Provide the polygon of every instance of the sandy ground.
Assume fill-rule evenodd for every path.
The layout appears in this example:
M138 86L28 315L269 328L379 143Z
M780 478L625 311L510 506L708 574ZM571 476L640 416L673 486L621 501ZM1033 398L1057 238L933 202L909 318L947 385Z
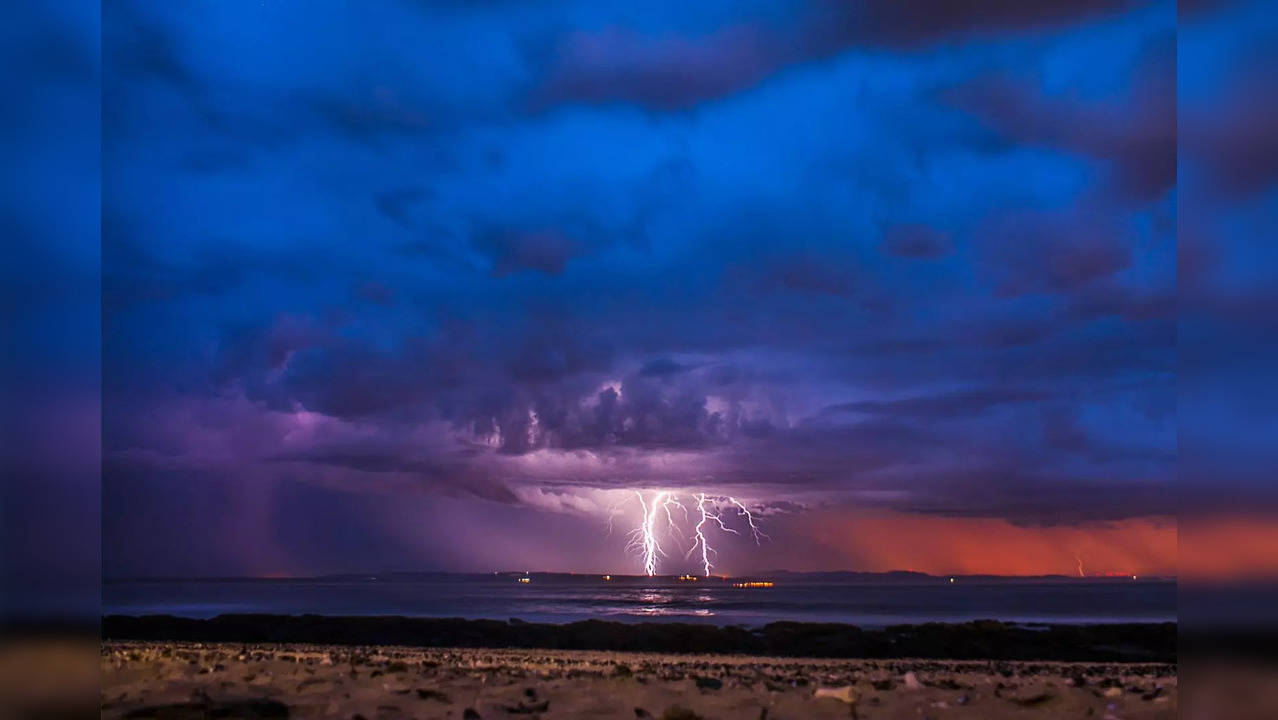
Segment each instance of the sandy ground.
M101 710L103 718L236 717L333 717L369 720L533 718L717 719L924 718L1175 718L1178 711L1176 666L1062 663L824 660L569 651L442 649L120 642L103 644L101 652Z

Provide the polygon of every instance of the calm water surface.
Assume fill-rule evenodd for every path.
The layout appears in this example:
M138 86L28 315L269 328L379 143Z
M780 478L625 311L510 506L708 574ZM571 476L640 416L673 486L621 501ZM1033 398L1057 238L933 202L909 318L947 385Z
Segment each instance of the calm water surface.
M209 617L225 613L259 613L349 615L392 615L502 619L516 618L532 622L567 622L591 618L625 621L672 621L756 625L778 620L850 623L868 627L934 621L954 622L989 618L1009 621L1067 623L1175 621L1177 612L1176 583L1168 580L1063 579L1035 580L946 578L895 582L777 580L772 588L743 589L718 579L684 582L668 579L620 578L607 583L597 576L534 576L525 584L508 575L284 580L111 581L103 585L103 613L111 614L165 613L190 617Z

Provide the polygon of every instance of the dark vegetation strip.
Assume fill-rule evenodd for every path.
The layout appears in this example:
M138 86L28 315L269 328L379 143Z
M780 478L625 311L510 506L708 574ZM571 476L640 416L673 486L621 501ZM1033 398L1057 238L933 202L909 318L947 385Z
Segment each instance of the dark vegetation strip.
M561 624L541 624L512 621L363 616L232 614L201 620L163 615L103 617L101 629L103 640L128 640L361 645L635 651L682 653L714 653L825 658L902 658L1072 661L1077 662L1176 662L1177 651L1177 624L1041 625L1032 628L994 621L905 625L870 630L844 624L776 622L757 628L675 623L626 623L592 620Z

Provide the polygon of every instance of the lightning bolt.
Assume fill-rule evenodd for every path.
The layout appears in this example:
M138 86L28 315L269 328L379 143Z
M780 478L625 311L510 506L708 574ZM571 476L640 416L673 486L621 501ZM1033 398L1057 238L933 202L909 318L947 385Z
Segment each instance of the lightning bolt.
M760 538L772 539L758 527L752 514L746 506L732 496L727 499L733 504L739 508L741 514L743 514L747 520L756 544L760 544Z
M618 503L610 507L607 522L607 537L611 537L613 530L613 521L617 514L621 512L620 504Z
M679 502L675 494L669 493L662 501L662 507L666 516L670 533L682 538L683 534L673 516L671 509L672 506L680 509L683 513L685 521L688 517L688 512L686 507Z
M656 493L650 507L640 490L635 492L643 510L643 520L639 527L632 531L630 547L640 552L643 558L645 572L650 577L655 576L657 557L666 555L657 538L656 526L659 507L664 509L672 525L674 520L670 514L669 505L671 504L670 493L664 491Z
M1077 562L1077 569L1079 577L1085 577L1083 563L1080 556L1076 554L1075 558Z
M725 526L720 516L715 512L707 508L708 501L705 493L700 493L697 497L697 508L700 515L700 519L695 527L694 545L689 549L688 557L699 548L705 577L709 577L712 567L709 555L718 553L709 546L704 530L707 523L713 521L723 530L730 533L739 534L734 530Z
M667 555L660 541L659 524L664 516L665 535L678 541L685 537L675 516L675 508L682 512L684 522L690 521L690 512L674 492L666 491L655 492L650 501L637 489L635 494L642 510L642 519L639 525L630 532L627 549L640 555L645 572L650 578L656 575L658 559ZM709 577L713 568L712 557L718 554L709 544L706 530L712 522L720 531L737 535L742 534L725 523L720 509L724 500L734 506L739 514L745 517L757 545L762 538L771 539L758 525L751 511L741 501L731 497L712 497L699 493L694 496L698 518L694 528L693 543L684 557L690 558L699 550L704 576ZM612 513L608 522L611 529Z

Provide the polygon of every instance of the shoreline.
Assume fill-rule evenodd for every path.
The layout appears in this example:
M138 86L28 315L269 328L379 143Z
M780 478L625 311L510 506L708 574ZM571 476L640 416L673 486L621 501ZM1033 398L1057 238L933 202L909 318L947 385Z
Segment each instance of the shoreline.
M963 623L931 623L871 629L836 623L775 622L754 628L671 622L626 622L589 620L560 624L422 617L230 614L204 619L159 615L130 616L109 615L102 618L101 635L104 642L125 641L282 644L341 646L393 646L423 648L471 648L700 654L711 653L755 657L832 658L879 660L896 659L1033 661L1176 664L1177 657L1177 623L1134 623L1082 625L1026 625L988 620Z

